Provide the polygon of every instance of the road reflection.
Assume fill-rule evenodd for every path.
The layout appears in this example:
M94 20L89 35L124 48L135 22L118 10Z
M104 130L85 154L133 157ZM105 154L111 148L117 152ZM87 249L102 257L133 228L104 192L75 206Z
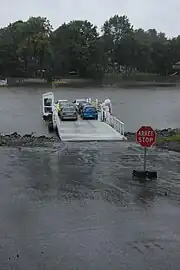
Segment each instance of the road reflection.
M158 171L158 179L147 183L140 183L132 179L132 169L141 164L138 158L132 154L132 150L122 144L85 144L70 144L62 151L53 151L45 149L28 149L24 148L20 151L13 149L0 149L1 162L0 167L0 213L1 217L0 230L1 241L0 264L0 269L16 269L21 270L44 269L52 269L57 270L61 269L96 270L118 270L120 265L125 269L150 269L151 265L155 270L164 269L178 269L179 261L180 237L180 208L175 203L180 194L179 182L179 172L176 166L180 162L180 157L160 156L160 152L154 152L158 157L155 162L151 159L151 165L155 166ZM171 190L168 196L164 196L164 192Z
M156 194L156 184L154 183L148 184L150 183L146 184L148 183L145 183L141 184L140 190L137 195L136 198L136 200L138 200L143 204L145 208L154 207L154 203L155 205L157 195Z

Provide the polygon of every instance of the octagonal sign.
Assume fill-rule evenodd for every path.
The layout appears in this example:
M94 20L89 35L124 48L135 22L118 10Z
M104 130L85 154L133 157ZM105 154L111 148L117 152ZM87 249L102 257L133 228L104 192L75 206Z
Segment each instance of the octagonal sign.
M151 147L152 146L156 143L156 133L154 129L150 126L142 126L137 130L136 135L136 142L142 146L142 147L147 148Z

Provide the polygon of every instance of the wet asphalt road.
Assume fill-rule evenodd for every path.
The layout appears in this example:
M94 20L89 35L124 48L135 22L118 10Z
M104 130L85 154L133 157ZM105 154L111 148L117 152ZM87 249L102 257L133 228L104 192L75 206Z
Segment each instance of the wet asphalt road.
M142 152L133 144L125 142L123 143L93 143L89 144L83 143L62 143L56 152L49 149L31 149L25 148L20 151L16 149L0 148L1 161L0 166L0 214L1 218L0 227L0 269L27 270L43 269L54 270L64 269L69 270L90 270L149 269L178 270L180 262L180 205L179 201L180 197L180 155L164 151L150 150L148 157L148 168L156 168L158 172L158 180L143 184L132 180L131 174L133 169L142 168ZM166 191L169 196L163 196Z

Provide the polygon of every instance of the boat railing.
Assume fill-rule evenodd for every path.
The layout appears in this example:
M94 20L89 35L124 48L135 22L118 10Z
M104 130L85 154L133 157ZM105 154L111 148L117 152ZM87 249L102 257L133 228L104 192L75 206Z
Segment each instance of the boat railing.
M114 116L110 115L110 113L108 113L106 117L106 123L107 123L112 127L119 133L124 137L124 123L118 119Z
M101 121L105 122L106 123L116 130L121 135L125 138L124 133L124 122L123 122L116 117L111 114L109 113L111 112L106 111L103 105L101 105Z

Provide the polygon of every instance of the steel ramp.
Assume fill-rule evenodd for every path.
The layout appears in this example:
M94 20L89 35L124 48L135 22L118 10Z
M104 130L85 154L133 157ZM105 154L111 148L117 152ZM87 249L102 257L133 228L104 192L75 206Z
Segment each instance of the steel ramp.
M60 137L62 141L120 141L124 139L124 136L123 136L106 123L102 122L99 120L80 120L76 121L58 121L57 126L58 132Z
M48 124L48 128L50 132L55 131L58 133L59 137L62 141L121 141L127 139L124 135L124 123L111 114L103 104L99 103L99 120L83 120L79 117L78 121L61 121L58 115L57 103L54 102L54 94L51 92L43 94L42 100L43 116L44 121L47 116L50 116L53 121ZM98 106L98 100L96 99L95 105ZM47 106L50 111L46 112ZM47 99L50 104L51 105L47 105Z

